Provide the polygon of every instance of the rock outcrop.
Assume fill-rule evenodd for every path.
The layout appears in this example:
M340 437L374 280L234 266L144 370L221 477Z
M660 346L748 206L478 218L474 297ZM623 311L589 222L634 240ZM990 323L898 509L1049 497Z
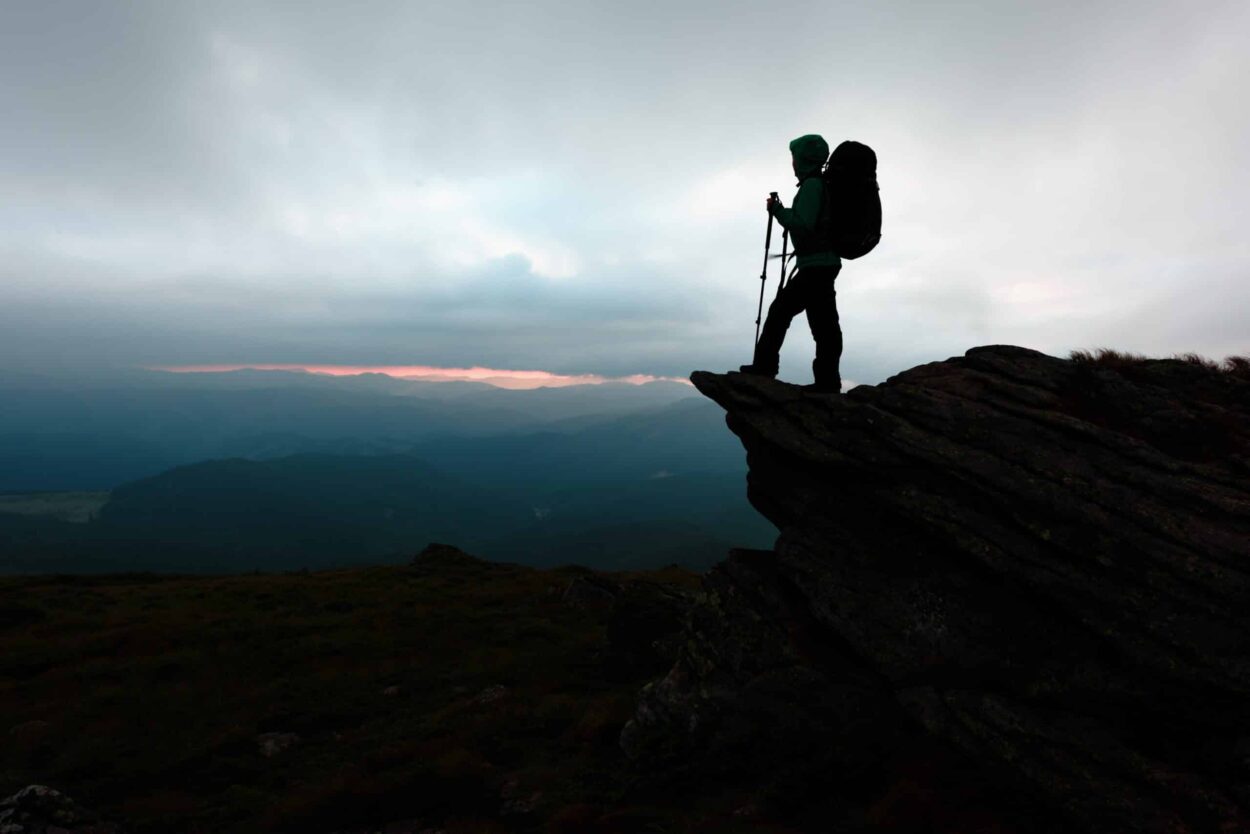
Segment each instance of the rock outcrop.
M782 531L773 552L736 552L708 575L672 671L646 688L621 741L631 758L662 768L737 766L765 774L800 773L825 784L891 765L905 746L933 742L984 768L1016 806L1039 808L1061 831L1250 831L1250 379L1177 359L1107 364L1064 360L1021 348L996 345L907 371L881 384L832 397L760 377L695 372L694 385L719 404L747 450L749 499Z
M102 821L97 815L85 809L69 797L57 790L43 785L30 785L0 801L0 834L122 834L121 828L114 824Z

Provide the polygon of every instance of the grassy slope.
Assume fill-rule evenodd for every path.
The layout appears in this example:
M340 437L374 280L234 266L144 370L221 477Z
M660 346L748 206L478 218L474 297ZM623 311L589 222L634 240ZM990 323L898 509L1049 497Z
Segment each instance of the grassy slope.
M101 812L123 818L134 832L331 831L415 816L453 832L779 830L734 819L732 797L693 804L624 798L625 768L615 740L644 680L612 680L599 661L606 615L565 605L559 594L578 569L541 570L473 562L430 572L403 567L220 577L36 577L0 579L0 713L12 728L0 750L0 796L31 782L54 785ZM510 780L523 798L541 790L535 814L500 816L500 791ZM259 754L258 733L297 732L300 744L270 759ZM695 575L673 569L647 575L692 586ZM482 690L499 685L508 688L496 701L478 702Z

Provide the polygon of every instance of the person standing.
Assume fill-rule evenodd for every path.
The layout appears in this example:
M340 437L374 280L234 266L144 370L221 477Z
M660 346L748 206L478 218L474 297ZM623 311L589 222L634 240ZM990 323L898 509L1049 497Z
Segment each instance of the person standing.
M838 393L841 389L839 365L843 344L836 304L835 280L841 269L841 260L836 252L831 223L826 216L829 208L822 171L830 152L827 142L820 135L810 134L795 138L789 145L794 173L798 179L798 189L790 209L770 197L766 209L789 233L796 258L798 272L780 291L770 306L750 364L741 366L741 372L773 378L778 374L780 350L792 318L805 311L816 347L813 365L814 383L810 388L819 392Z

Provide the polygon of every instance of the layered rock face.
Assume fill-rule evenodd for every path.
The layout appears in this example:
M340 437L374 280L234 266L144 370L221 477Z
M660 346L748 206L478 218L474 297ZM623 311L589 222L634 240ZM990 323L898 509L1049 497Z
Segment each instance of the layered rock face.
M1035 803L1067 831L1250 831L1250 380L1175 359L1113 364L1064 360L1021 348L995 345L908 371L879 385L832 397L752 375L695 373L694 385L722 406L748 454L748 497L781 531L774 553L737 552L709 574L673 670L647 688L621 740L629 756L658 765L737 761L764 771L815 769L828 778L888 765L893 751L924 738L963 753L1023 803Z

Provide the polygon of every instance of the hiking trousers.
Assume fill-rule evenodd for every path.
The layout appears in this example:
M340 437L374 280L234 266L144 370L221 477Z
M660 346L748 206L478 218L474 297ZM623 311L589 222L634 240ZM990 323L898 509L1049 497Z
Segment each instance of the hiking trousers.
M756 347L752 364L766 372L775 374L779 367L779 353L787 331L793 318L801 312L806 312L809 326L815 342L815 357L813 368L816 385L834 391L840 390L839 364L843 343L836 303L835 281L841 266L815 266L801 269L781 290L770 306Z

